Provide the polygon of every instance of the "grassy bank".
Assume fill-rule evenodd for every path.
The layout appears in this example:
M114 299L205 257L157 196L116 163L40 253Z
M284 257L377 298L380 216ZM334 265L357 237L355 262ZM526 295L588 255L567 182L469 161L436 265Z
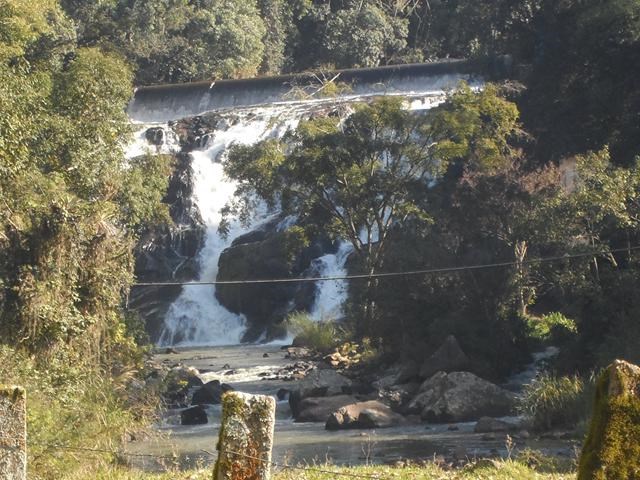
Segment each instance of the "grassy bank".
M435 464L401 467L379 466L339 467L330 465L312 466L307 469L278 470L273 476L273 480L330 480L346 478L410 480L567 480L576 478L572 465L561 465L542 459L538 465L530 466L519 460L483 460L476 463L471 463L463 468L451 470L444 469ZM154 474L124 470L114 470L98 475L96 479L123 480L212 480L212 468L210 469L187 472L173 472L161 474Z

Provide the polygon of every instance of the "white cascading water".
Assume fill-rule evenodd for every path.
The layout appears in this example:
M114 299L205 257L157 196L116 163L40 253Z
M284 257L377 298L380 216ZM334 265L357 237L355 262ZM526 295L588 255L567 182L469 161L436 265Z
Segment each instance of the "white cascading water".
M300 119L308 117L318 108L326 108L326 101L313 100L266 106L244 108L240 111L219 114L222 119L228 118L230 126L225 130L215 130L204 148L191 153L194 185L194 200L199 209L206 228L204 247L198 257L200 271L198 281L207 282L216 280L220 255L237 237L254 229L262 222L272 218L274 212L260 211L249 226L244 226L236 218L231 221L229 235L223 239L218 232L221 216L220 209L232 199L236 184L223 175L223 164L228 149L235 144L252 144L269 137L280 137L290 129L296 127ZM169 309L164 321L165 327L160 339L159 345L204 346L227 345L238 344L245 330L246 318L229 311L219 303L215 295L215 286L193 286L184 286L182 293ZM316 299L310 313L315 320L341 318L342 306L346 296L346 280L319 281ZM347 242L341 242L336 254L328 254L314 260L315 274L324 277L340 277L346 275L345 263L353 247ZM407 108L411 110L427 110L441 103L445 97L445 90L434 91L430 90L423 92L407 92ZM144 152L144 136L142 130L137 134L136 143L129 148L130 156ZM362 101L361 97L354 97L343 103ZM165 124L165 138L172 138ZM282 225L291 223L292 219L286 219Z
M218 270L218 261L223 250L229 247L235 238L254 229L271 216L264 208L256 214L251 224L246 226L236 219L232 219L227 237L223 237L217 232L222 218L221 209L233 199L236 183L224 177L223 166L228 149L235 144L252 144L269 137L280 137L291 128L295 128L301 115L295 108L249 108L243 114L233 113L234 121L228 129L215 132L204 149L191 152L194 190L193 195L206 228L204 246L198 257L200 269L198 282L216 281ZM239 343L245 328L245 318L227 310L215 297L215 285L195 285L183 287L182 293L171 306L165 318L165 327L160 339L159 345L231 345Z

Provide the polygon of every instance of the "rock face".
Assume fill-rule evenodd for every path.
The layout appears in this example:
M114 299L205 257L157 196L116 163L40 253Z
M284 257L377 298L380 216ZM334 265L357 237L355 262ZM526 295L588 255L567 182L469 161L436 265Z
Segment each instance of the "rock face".
M419 414L423 420L430 422L447 422L468 421L484 416L501 416L510 413L514 405L514 394L503 389L468 372L453 372L448 374L444 372L438 372L422 384L418 393L410 403L407 412Z
M198 210L192 199L193 182L189 156L185 153L178 153L176 157L174 171L170 179L168 189L163 202L168 205L171 217L175 224L172 228L159 227L146 232L140 239L136 248L136 259L135 272L137 279L141 282L187 281L197 278L198 268L196 257L204 241L204 227ZM129 306L137 311L145 321L147 331L153 344L159 339L163 326L163 319L170 306L182 291L180 286L158 287L154 286L132 288ZM164 134L160 135L157 129L148 134L156 141L164 140Z
M304 247L297 236L287 231L277 231L277 221L264 226L262 230L254 231L235 239L231 247L224 250L219 260L218 280L285 278L305 275L311 264L310 249L320 255L325 253L323 248ZM244 341L254 341L266 331L269 338L271 329L274 335L278 331L272 327L281 322L291 310L307 310L312 306L315 295L315 285L308 283L280 283L268 284L246 285L240 289L233 285L219 285L216 289L216 296L220 303L232 312L245 315L250 326L245 335ZM292 250L298 253L292 255Z
M581 453L578 471L578 480L640 479L640 367L617 359L603 372L597 382L594 407L589 432Z
M404 417L392 411L391 408L377 400L369 401L346 405L331 414L324 427L328 430L353 429L362 429L385 428L399 425L405 422Z
M218 444L219 453L213 477L217 480L237 480L241 479L268 480L270 476L276 403L274 398L270 396L252 395L236 392L229 392L223 396L223 409Z
M427 379L436 373L441 371L447 373L457 371L464 371L469 367L470 363L468 358L461 348L457 340L453 335L448 335L442 345L429 357L425 360L420 369L420 378Z
M5 480L27 480L26 407L26 394L23 388L15 386L0 386L0 436L2 440L2 455L0 455L0 479Z

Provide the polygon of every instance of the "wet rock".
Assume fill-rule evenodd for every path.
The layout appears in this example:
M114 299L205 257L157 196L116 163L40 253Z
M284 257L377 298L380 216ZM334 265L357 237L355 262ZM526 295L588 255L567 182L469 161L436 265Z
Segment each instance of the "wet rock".
M298 255L292 255L289 247L295 244L294 234L286 231L282 232L274 231L277 225L271 225L271 230L263 240L233 245L222 252L218 262L218 280L228 280L286 278L302 274L304 268L296 262ZM246 315L248 326L244 341L256 341L270 326L281 322L291 309L291 302L300 286L295 283L264 284L246 285L240 289L233 285L219 285L216 289L216 297L230 312Z
M487 441L492 441L496 439L496 435L493 433L486 433L481 436L482 440Z
M163 202L167 204L174 225L170 227L158 225L148 229L141 236L135 249L135 277L141 282L187 281L197 277L199 269L196 257L203 244L205 229L198 209L193 200L193 177L191 167L191 159L188 154L180 153L175 156L174 167ZM144 321L146 329L152 343L157 343L164 329L164 318L171 305L183 290L180 285L174 286L146 286L132 289L129 300L129 307L137 312ZM182 333L177 332L171 343L178 343L182 338Z
M354 397L349 395L338 395L327 397L307 397L300 401L294 414L294 418L296 422L326 422L330 415L337 410L347 405L357 403L358 400Z
M392 411L390 407L376 400L361 402L347 405L338 409L330 415L326 422L325 427L328 430L355 429L362 429L385 428L400 425L405 423L405 419L400 415Z
M482 416L504 416L511 412L514 406L514 394L503 389L468 372L453 372L448 374L444 372L438 372L422 384L418 393L408 405L408 413L420 413L422 419L431 422L455 422L475 420Z
M470 363L468 358L461 348L457 340L453 335L449 335L438 349L428 358L424 362L419 371L420 378L427 379L436 373L441 371L447 373L457 371L464 371L469 367Z
M145 131L144 135L146 140L151 144L155 146L159 146L163 145L165 138L165 133L162 127L151 127Z
M181 425L191 425L208 424L208 418L205 409L200 405L191 407L181 412Z
M194 392L191 403L192 405L213 404L217 404L221 403L222 396L225 392L234 390L229 384L222 384L217 380L213 380L208 382Z
M269 358L269 354L268 353L264 353L263 356L263 358Z
M420 383L407 383L409 384L394 385L386 389L379 391L378 396L382 399L394 410L400 413L406 413L407 409L407 406L413 397L418 391L420 387Z
M299 411L299 405L302 400L309 397L321 397L339 395L343 394L345 389L351 387L352 382L347 378L333 370L329 369L324 370L318 369L313 369L305 377L298 382L297 389L291 391L289 398L289 404L295 419Z
M517 427L510 423L497 419L485 416L480 418L474 427L474 432L477 433L504 432L512 431Z
M449 431L457 431L459 430L459 426L452 424L447 427L448 432Z
M165 350L165 354L176 354L180 353L174 348L170 347Z

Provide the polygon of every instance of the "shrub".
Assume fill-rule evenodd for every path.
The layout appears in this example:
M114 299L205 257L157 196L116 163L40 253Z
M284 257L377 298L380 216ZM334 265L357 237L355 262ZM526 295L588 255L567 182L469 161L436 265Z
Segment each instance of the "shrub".
M529 336L541 341L553 343L563 343L571 336L577 333L577 328L575 322L558 312L554 312L538 317L527 317L526 320Z
M288 331L294 335L294 345L302 345L313 349L323 353L331 351L341 342L342 332L338 325L335 321L322 319L315 322L307 313L301 312L294 312L288 316L286 323Z
M558 377L548 374L542 374L525 387L523 394L519 400L518 407L521 413L530 418L533 424L533 428L537 430L547 430L557 427L574 427L582 420L587 419L593 382L591 378L586 381L578 376L566 376Z

